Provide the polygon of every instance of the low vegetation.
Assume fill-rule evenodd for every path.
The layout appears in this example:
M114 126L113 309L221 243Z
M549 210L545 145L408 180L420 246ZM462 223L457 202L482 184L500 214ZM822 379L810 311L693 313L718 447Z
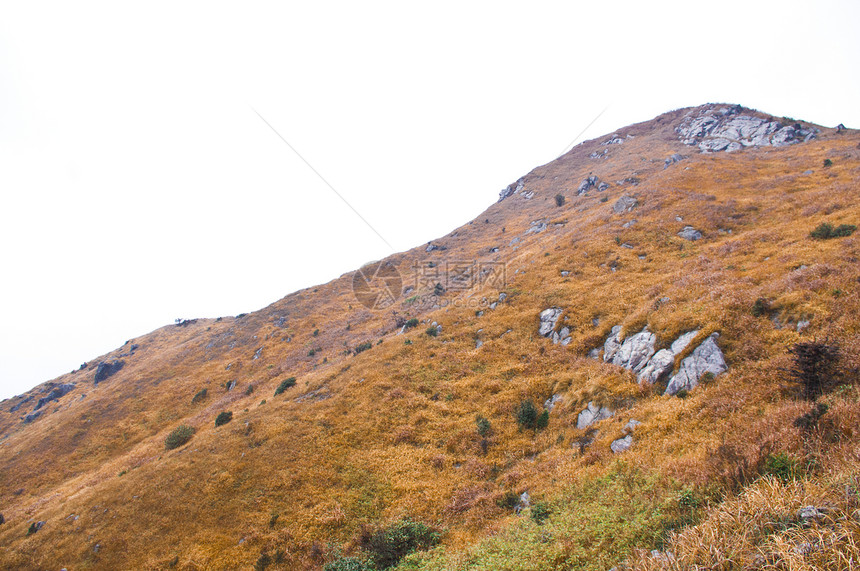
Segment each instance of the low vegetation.
M181 425L172 431L171 431L165 440L165 449L170 450L175 449L189 442L195 433L195 428L185 425Z

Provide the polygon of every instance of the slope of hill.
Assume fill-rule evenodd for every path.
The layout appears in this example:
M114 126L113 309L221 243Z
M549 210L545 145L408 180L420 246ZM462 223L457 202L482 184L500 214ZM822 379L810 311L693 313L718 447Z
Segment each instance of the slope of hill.
M0 412L0 560L6 568L35 569L362 569L368 561L410 569L678 568L843 569L857 549L860 337L860 243L850 227L860 222L860 136L724 104L674 111L585 143L509 185L481 217L432 242L242 316L184 321L142 336L74 371L3 403ZM424 523L441 533L422 536L428 550L382 558L379 529L404 520ZM799 395L791 349L800 344L820 349L812 374L826 381L823 394ZM166 438L182 424L195 430L189 441L167 450ZM837 235L809 234L825 222ZM220 412L233 412L229 423L214 425Z

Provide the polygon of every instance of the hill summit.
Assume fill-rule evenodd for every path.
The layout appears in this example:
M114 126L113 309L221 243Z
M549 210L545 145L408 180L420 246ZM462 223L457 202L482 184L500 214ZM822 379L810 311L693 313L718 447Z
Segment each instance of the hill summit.
M860 135L723 103L670 112L586 142L509 184L480 217L429 243L359 269L327 284L293 293L258 311L237 316L178 320L1 404L0 415L0 562L9 569L325 569L329 571L384 569L846 569L860 557L858 446L860 442L860 245L855 232L860 216Z

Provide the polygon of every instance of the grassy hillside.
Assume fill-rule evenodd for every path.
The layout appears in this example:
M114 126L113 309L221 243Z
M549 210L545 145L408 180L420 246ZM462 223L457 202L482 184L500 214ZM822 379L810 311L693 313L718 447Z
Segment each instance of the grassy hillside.
M623 564L642 569L844 569L857 564L860 403L860 233L823 239L809 236L820 225L860 225L860 133L819 127L817 138L797 144L708 153L682 143L676 130L684 119L715 107L678 110L583 144L522 178L522 188L444 238L385 260L398 270L405 291L388 307L369 309L353 293L354 275L292 294L254 314L173 324L133 340L76 371L1 403L0 416L0 560L7 569L356 569L382 562L379 531L408 518L439 532L398 563L400 569L604 569ZM729 369L679 396L663 395L663 385L640 385L631 371L587 355L602 346L616 324L626 338L647 326L663 349L685 332L699 331L675 367L714 331ZM827 374L833 385L815 402L802 398L792 376L792 346L815 341L838 348ZM569 345L539 336L539 313L552 306L564 310L557 326L569 328ZM555 395L545 428L521 427L516 412L530 399L538 412ZM578 415L589 402L612 409L615 415L586 429L577 428ZM52 387L75 384L29 423L21 420ZM164 440L181 424L195 429L190 441L168 451ZM614 454L609 445L626 434L629 420L638 420L630 450ZM95 385L98 362L124 361L121 370ZM467 262L467 284L445 283L457 262ZM504 269L504 279L479 279L481 268ZM694 242L677 235L687 225L703 234ZM589 175L599 180L581 196L576 190ZM821 516L801 518L797 510L812 504ZM215 418L228 410L233 420L216 428ZM532 505L515 510L524 491Z

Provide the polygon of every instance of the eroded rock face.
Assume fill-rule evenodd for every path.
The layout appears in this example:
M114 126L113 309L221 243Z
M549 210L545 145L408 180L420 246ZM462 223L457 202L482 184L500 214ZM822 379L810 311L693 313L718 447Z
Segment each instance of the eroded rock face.
M646 366L642 368L637 377L640 383L654 384L664 380L670 375L674 367L675 355L671 350L666 349L662 349L655 353Z
M612 362L614 358L621 346L621 340L620 336L621 326L617 325L612 328L611 333L604 344L604 353L603 358L604 362Z
M124 365L124 361L118 360L111 362L100 362L97 368L94 379L94 383L97 384L105 380L120 370L121 370Z
M646 327L639 333L633 335L624 340L612 359L612 363L626 368L636 373L645 367L655 352L656 335L648 331ZM618 335L616 332L616 340Z
M595 187L598 183L598 176L589 176L581 182L577 190L577 195L583 195L587 193L590 189Z
M544 407L547 411L551 412L555 405L563 401L563 397L559 394L555 394L544 402Z
M695 349L692 354L682 361L678 373L673 376L668 384L665 394L673 395L683 389L689 390L697 386L700 378L707 373L712 373L715 377L728 369L723 355L716 341L718 334L714 333Z
M738 106L710 106L693 110L681 121L676 131L684 144L698 146L702 152L736 151L747 147L784 146L810 140L816 136L817 130L804 127L797 123L786 125L779 121L742 114L742 108Z
M518 193L523 190L524 186L524 179L522 178L515 183L504 188L500 193L500 197L498 201L499 202L512 195Z
M552 335L559 319L563 312L562 308L553 307L545 310L540 313L540 323L538 332L541 336L548 337Z
M614 415L613 411L605 407L600 407L592 401L588 403L587 407L580 412L577 418L577 429L583 429L588 427L596 422L612 417Z

